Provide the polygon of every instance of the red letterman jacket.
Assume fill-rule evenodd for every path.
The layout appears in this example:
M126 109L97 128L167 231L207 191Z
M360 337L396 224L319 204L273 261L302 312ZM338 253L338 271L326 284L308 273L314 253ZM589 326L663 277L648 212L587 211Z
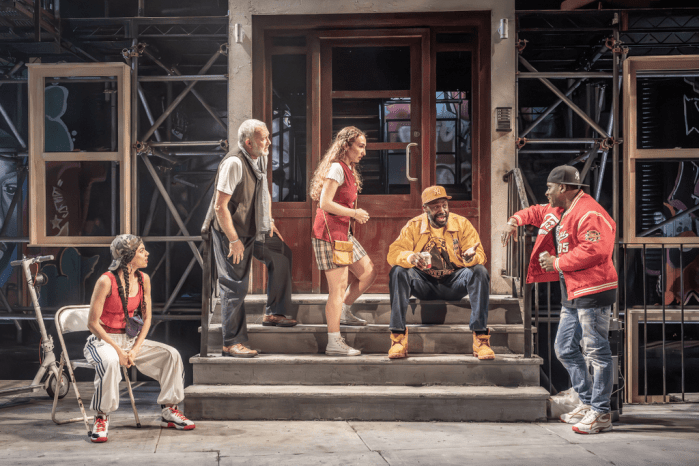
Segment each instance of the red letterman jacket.
M515 220L519 226L528 225L539 225L539 232L533 250L527 276L527 283L557 281L561 271L565 280L569 300L617 288L618 278L612 259L615 238L616 224L609 215L591 196L581 190L565 213L562 208L553 208L550 204L533 206L515 213L511 218ZM559 221L561 225L558 236L558 256L554 262L555 272L545 272L539 264L538 257L541 252L548 251L551 255L555 255L553 234Z

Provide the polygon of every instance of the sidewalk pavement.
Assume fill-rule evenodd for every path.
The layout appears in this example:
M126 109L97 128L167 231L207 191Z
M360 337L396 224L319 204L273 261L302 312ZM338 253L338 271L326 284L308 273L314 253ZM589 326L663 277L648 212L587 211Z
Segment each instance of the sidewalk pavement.
M111 417L108 443L92 444L87 437L83 422L56 426L50 419L52 402L43 391L32 394L0 398L0 465L21 465L146 464L150 466L179 464L212 465L481 465L694 465L699 464L699 404L628 405L611 433L592 435L575 434L568 425L559 422L529 423L364 422L356 421L198 421L195 430L187 432L159 428L160 408L155 404L159 390L157 383L134 383L134 392L143 428L136 428L126 389L122 383L121 407ZM80 415L72 387L70 393L59 403L58 418L63 419ZM93 388L91 383L79 382L81 394L88 407ZM26 381L0 381L0 389L26 385Z

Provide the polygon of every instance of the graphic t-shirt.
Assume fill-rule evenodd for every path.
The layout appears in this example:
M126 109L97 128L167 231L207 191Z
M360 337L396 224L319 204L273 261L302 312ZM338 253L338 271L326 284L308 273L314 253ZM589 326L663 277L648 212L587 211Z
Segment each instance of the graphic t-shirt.
M431 254L431 268L424 270L425 273L437 278L441 278L449 275L454 272L455 266L450 262L446 247L447 247L444 235L445 228L433 228L430 224L429 228L430 238L422 250Z

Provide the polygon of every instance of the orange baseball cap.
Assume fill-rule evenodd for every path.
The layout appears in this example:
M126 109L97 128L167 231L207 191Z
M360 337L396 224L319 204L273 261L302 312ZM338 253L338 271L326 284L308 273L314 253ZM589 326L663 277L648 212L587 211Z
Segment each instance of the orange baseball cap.
M434 200L443 198L450 199L453 197L447 195L445 188L441 186L430 186L423 191L421 196L423 205L424 205Z

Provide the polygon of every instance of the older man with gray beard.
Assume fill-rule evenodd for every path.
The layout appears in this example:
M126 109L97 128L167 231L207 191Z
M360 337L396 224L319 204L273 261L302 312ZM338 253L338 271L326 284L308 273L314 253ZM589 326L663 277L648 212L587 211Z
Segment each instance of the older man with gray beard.
M222 320L223 344L222 352L224 356L249 358L256 356L257 352L243 345L248 339L245 317L244 300L247 293L252 256L267 265L269 276L267 292L268 296L263 325L268 326L291 327L296 325L297 321L285 315L291 306L291 275L292 253L274 224L271 214L271 200L267 180L267 160L270 145L269 132L265 124L258 120L246 120L240 127L238 133L238 151L231 152L220 163L215 182L216 190L210 209L214 209L215 219L212 225L212 239L219 280Z

